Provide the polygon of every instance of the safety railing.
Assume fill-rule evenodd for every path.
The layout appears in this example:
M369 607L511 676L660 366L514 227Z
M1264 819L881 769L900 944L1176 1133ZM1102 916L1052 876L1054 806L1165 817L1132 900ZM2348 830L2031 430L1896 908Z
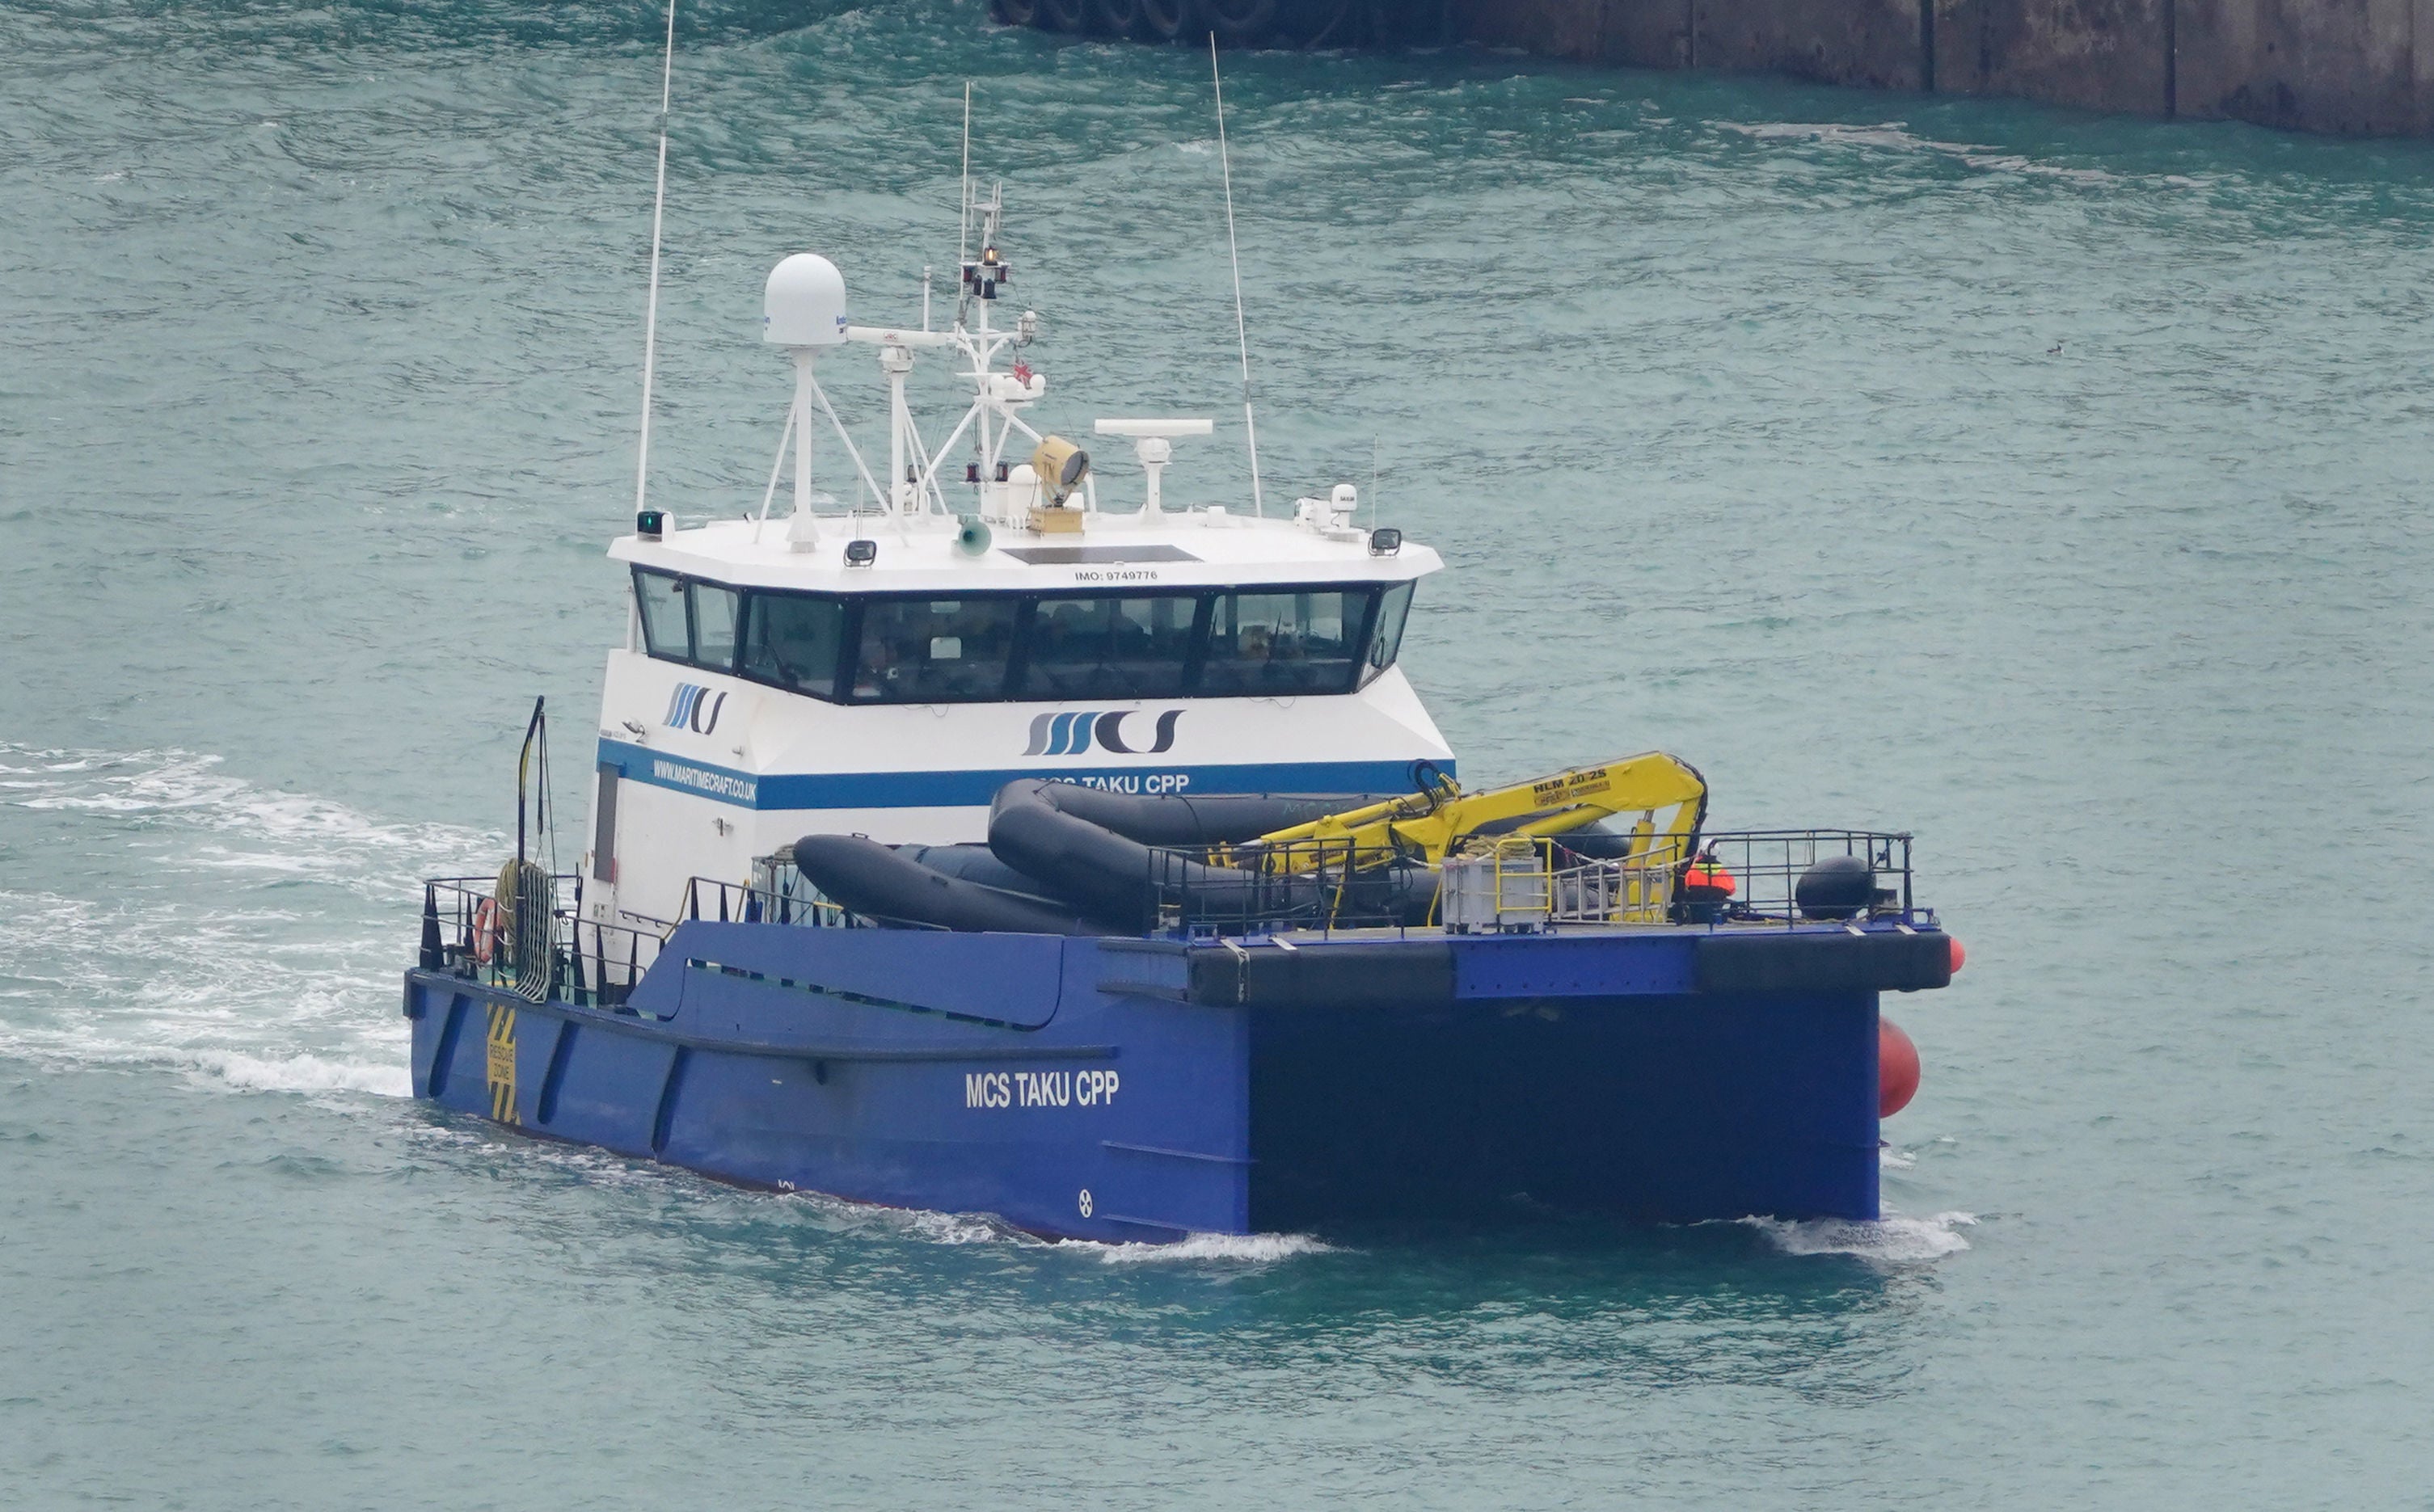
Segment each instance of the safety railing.
M1609 860L1580 858L1563 849L1559 837L1552 844L1550 885L1551 921L1559 923L1614 923L1651 924L1671 922L1685 855L1680 841L1659 837L1639 856Z
M841 907L819 894L789 866L780 886L765 887L721 881L697 875L689 879L680 909L684 920L729 923L764 923L817 927L858 927L862 921Z
M574 917L570 920L570 942L559 984L563 996L585 1006L614 1009L625 1007L633 989L655 963L673 926L629 913L634 925Z
M1182 937L1442 928L1455 932L1518 931L1588 926L1791 926L1885 919L1932 925L1933 911L1916 907L1911 834L1852 830L1756 830L1711 833L1689 841L1642 834L1619 859L1584 855L1563 837L1478 839L1459 845L1440 869L1408 850L1311 840L1226 853L1230 866L1210 866L1206 849L1151 849L1143 886L1150 929ZM524 873L545 882L537 898L502 897L497 877L441 877L425 882L420 965L540 999L551 997L601 1008L623 1008L677 924L621 910L615 921L584 917L580 875ZM692 877L680 898L680 920L828 927L864 927L867 923L819 894L789 865L767 869L772 887Z
M450 877L426 880L420 966L511 991L537 1002L551 998L602 1008L619 1008L656 960L671 925L630 913L618 923L583 917L580 876L571 874L542 875L548 883L540 904L520 906L511 894L503 907L495 877Z
M1676 885L1685 857L1682 841L1672 836L1638 836L1631 852L1617 859L1585 856L1566 845L1562 836L1482 838L1465 843L1446 861L1441 877L1440 916L1447 929L1457 933L1527 930L1561 924L1660 924L1672 922Z
M568 874L553 875L534 869L546 885L539 898L521 898L498 877L450 877L426 880L420 954L421 967L482 980L538 1000L552 994L565 915L556 903L562 889L579 892L579 878Z
M1452 932L1519 932L1571 926L1792 926L1891 918L1932 923L1932 912L1915 907L1911 835L1906 833L1819 829L1723 832L1688 839L1660 835L1600 838L1625 850L1620 858L1586 855L1586 836L1479 838L1458 844L1440 869L1407 852L1321 840L1225 854L1233 867L1208 868L1200 850L1152 850L1146 880L1159 931L1183 935L1441 927Z
M1922 910L1915 903L1911 833L1813 829L1729 831L1704 836L1698 853L1731 883L1730 894L1718 897L1715 885L1685 922L1719 925L1791 925L1888 918L1932 921L1932 910Z
M1231 865L1210 867L1198 848L1150 848L1145 884L1158 931L1179 934L1233 935L1291 929L1323 933L1351 929L1403 928L1427 925L1435 894L1435 872L1411 855L1387 846L1359 846L1344 841L1315 840L1230 849L1224 857Z

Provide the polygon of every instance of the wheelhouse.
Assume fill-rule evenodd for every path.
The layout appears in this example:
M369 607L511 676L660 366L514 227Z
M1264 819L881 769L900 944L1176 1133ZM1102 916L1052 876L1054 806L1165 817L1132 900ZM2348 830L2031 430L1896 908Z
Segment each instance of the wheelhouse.
M638 566L632 577L642 649L652 658L727 674L833 704L939 704L1170 698L1275 698L1353 693L1395 664L1412 599L1414 582L1300 583L1193 587L835 593L736 586Z

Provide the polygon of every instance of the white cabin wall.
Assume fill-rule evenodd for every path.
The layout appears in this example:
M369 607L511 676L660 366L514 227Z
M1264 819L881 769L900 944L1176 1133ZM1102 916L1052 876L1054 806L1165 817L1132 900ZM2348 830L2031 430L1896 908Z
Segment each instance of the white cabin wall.
M669 789L630 781L622 784L617 817L618 908L660 920L677 919L688 881L695 875L736 884L748 883L755 839L750 810Z
M583 836L584 848L579 865L584 899L584 917L596 922L613 921L617 896L611 865L609 877L602 877L596 845L599 835L603 790L609 779L599 771L599 763L595 761L585 814ZM620 802L626 796L630 785L618 781ZM615 856L613 833L609 838L612 863Z

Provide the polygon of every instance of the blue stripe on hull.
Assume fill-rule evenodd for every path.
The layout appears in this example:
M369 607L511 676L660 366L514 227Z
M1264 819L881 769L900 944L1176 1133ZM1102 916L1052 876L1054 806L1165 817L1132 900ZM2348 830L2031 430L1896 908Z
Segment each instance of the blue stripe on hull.
M1424 1218L1507 1205L1514 1199L1648 1218L1877 1215L1875 993L1687 994L1672 932L1603 938L1605 992L1591 993L1587 944L1527 957L1551 967L1548 980L1523 980L1527 941L1453 940L1455 995L1424 1008L1266 1008L1191 1001L1184 957L1142 943L687 923L634 994L643 1018L554 1003L538 1007L471 982L416 971L405 978L417 1096L520 1128L746 1182L909 1207L994 1213L1032 1232L1104 1240L1168 1240L1186 1232L1321 1227L1353 1217Z
M1042 777L1134 793L1395 793L1412 790L1412 762L1397 760L960 770L847 773L758 774L656 753L639 745L603 739L599 743L598 762L618 768L623 779L686 792L742 807L767 810L986 807L1004 784L1020 778ZM1450 759L1437 763L1448 776L1457 773Z

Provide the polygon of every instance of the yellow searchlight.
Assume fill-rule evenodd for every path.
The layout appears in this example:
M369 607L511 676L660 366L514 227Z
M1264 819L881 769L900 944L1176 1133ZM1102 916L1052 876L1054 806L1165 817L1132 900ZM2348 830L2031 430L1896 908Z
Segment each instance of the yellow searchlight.
M1031 464L1038 479L1045 501L1050 506L1064 506L1071 494L1081 485L1089 471L1090 462L1088 453L1070 440L1052 434L1043 438L1031 458Z
M1090 462L1088 453L1070 440L1052 434L1043 438L1033 453L1030 464L1037 481L1040 501L1031 509L1031 529L1043 533L1073 533L1082 529L1082 512L1069 501L1089 474Z

